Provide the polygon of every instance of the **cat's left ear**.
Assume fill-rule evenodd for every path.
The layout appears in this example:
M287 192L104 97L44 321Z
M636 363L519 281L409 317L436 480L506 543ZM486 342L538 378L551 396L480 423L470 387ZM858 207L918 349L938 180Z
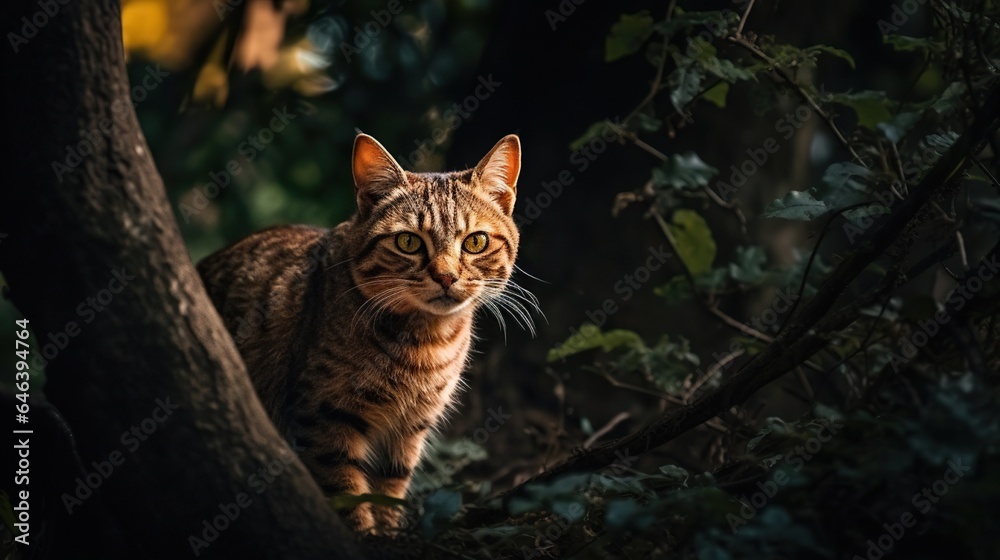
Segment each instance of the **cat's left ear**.
M474 170L474 178L478 184L479 188L484 189L488 195L496 201L507 215L512 215L516 194L516 185L520 170L521 162L521 148L518 136L513 134L503 137L479 163Z
M396 161L380 143L372 137L365 134L359 134L355 140L352 158L352 169L355 185L358 208L362 215L366 215L379 201L399 187L408 185L405 173Z

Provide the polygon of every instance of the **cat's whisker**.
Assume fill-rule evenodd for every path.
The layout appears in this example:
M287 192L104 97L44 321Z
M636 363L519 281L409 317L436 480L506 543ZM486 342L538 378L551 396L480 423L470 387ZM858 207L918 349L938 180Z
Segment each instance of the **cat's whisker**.
M519 272L535 280L546 284L550 284L550 282L541 279L525 271L525 270L515 263L513 264L514 268Z
M354 260L353 258L348 258L332 265L324 269L324 270L328 271L336 267Z
M533 322L524 306L519 302L510 298L507 294L498 294L497 303L508 310L522 328L528 331L534 337L536 333Z
M490 312L496 319L504 336L505 344L507 336L506 324L500 311L496 306L493 301L485 297L477 296L477 300L482 307Z

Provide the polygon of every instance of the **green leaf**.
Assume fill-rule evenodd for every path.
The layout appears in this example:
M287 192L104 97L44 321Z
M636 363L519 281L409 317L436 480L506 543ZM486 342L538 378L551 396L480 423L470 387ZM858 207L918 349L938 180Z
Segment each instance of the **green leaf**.
M638 51L652 33L654 20L646 10L635 14L622 14L618 22L613 25L610 33L605 42L605 61L610 62Z
M357 495L343 494L333 496L328 500L334 509L342 509L354 507L363 503L371 503L384 506L406 506L408 501L380 494L363 494Z
M690 299L693 294L688 281L683 275L678 275L669 279L667 283L661 286L654 288L654 294L665 299L668 305L677 305Z
M457 491L445 489L439 489L430 495L423 503L424 513L420 521L422 532L427 539L432 537L448 526L450 520L461 508L462 503L461 494Z
M670 98L673 105L678 112L683 112L684 107L700 93L702 83L705 77L704 71L700 67L693 59L682 55L674 55L678 66L670 75L667 80L670 91Z
M688 479L689 475L688 471L681 467L674 465L664 465L659 467L659 471L666 477L682 483Z
M605 522L608 528L615 531L634 530L641 531L647 529L657 521L657 513L655 508L647 505L639 505L635 500L612 500L605 507Z
M744 247L737 247L737 253L735 261L729 264L729 273L732 278L738 282L754 285L761 283L765 277L763 267L766 263L766 257L764 249L758 246Z
M913 52L924 51L939 52L944 50L943 44L939 42L933 41L928 38L919 38L900 35L889 34L883 36L883 43L889 45L895 50L899 52Z
M720 81L720 82L705 92L702 96L703 99L712 103L720 108L726 108L726 99L731 85L725 81Z
M670 159L659 167L653 169L652 174L653 184L658 187L670 187L676 189L695 189L708 185L710 179L718 173L717 169L705 163L696 153L688 151L682 154L673 154Z
M569 146L571 150L576 151L588 143L595 138L599 137L609 128L607 120L603 120L591 124L581 136L571 142Z
M696 211L688 209L678 209L672 217L672 223L666 226L680 257L692 274L696 276L710 271L717 251L717 247L707 223Z
M883 133L887 139L894 143L898 144L920 119L920 114L915 112L902 112L892 117L892 118L877 125L877 129Z
M782 198L772 202L760 216L766 218L779 218L791 220L800 220L809 221L825 213L828 209L824 202L815 199L810 192L796 191L791 191Z
M727 26L738 21L739 16L731 11L700 11L684 12L679 9L672 19L658 22L654 25L654 30L669 40L678 30L685 29L697 31L706 27L710 30L714 30L723 35L727 33Z
M963 95L966 91L966 87L964 83L960 82L952 82L931 106L935 111L942 115L947 115L953 112L963 104Z
M825 203L828 210L840 209L848 206L865 202L869 199L868 186L873 180L873 173L867 168L852 162L840 162L829 165L822 179L823 186L818 193L814 190L809 191Z
M849 107L856 113L858 126L872 130L876 130L876 126L880 123L891 119L890 102L885 92L869 90L855 93L839 94L834 94L829 97L829 101Z
M651 115L644 113L637 113L635 116L637 126L641 130L649 132L656 132L662 127L663 122Z
M854 59L847 51L826 45L816 45L805 49L809 52L823 52L842 59L848 63L852 70L857 68Z
M607 352L621 347L636 348L643 348L644 344L640 336L632 331L618 329L602 332L600 328L590 323L585 323L563 343L549 350L547 357L547 362L554 362L584 351L600 348Z

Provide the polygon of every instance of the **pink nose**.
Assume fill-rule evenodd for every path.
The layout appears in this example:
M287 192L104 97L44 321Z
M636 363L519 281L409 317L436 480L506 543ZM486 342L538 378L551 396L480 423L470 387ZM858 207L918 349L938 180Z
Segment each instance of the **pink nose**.
M431 275L433 279L441 285L445 290L449 289L452 284L457 280L453 275L445 273L443 274L436 274L432 273Z

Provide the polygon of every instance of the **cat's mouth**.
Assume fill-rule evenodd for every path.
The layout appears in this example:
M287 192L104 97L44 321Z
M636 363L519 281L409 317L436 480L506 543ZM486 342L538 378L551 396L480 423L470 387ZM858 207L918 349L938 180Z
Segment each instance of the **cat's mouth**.
M446 315L454 313L466 307L471 302L472 298L467 297L461 298L449 293L445 293L436 297L426 300L427 305L426 310L434 314L441 315Z

